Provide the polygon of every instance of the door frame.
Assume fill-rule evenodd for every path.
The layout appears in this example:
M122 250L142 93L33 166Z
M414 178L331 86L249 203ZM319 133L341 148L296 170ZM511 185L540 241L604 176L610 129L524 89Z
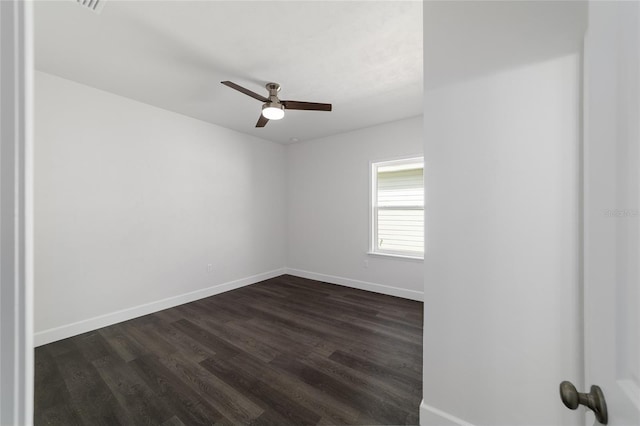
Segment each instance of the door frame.
M0 279L0 424L29 425L33 423L34 368L33 345L33 140L33 23L32 2L24 0L1 0L0 5L0 127Z
M600 385L607 401L610 423L619 424L634 419L632 425L636 423L640 410L640 400L635 399L640 393L635 381L625 380L632 359L617 352L624 347L617 333L633 334L622 324L634 322L623 314L631 309L624 304L625 296L633 294L633 285L638 285L637 277L630 273L629 267L637 267L637 260L627 263L627 257L636 257L637 246L632 249L628 238L640 238L635 232L627 234L627 229L632 229L630 222L638 220L637 205L640 193L630 197L631 191L638 191L632 186L626 187L626 182L636 182L640 157L633 150L640 132L640 126L637 121L639 112L640 82L636 76L640 65L637 49L640 44L640 6L632 2L590 2L588 27L584 45L584 131L584 171L584 220L583 224L584 236L583 254L584 258L584 324L585 382L580 391L588 392L591 385ZM586 425L594 425L594 417L591 411L586 412ZM626 345L639 344L630 337ZM620 244L627 248L620 251Z

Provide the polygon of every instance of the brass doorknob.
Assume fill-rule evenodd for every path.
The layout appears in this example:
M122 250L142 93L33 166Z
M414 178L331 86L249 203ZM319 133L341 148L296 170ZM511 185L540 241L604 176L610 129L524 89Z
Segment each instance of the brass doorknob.
M571 382L567 381L563 381L560 385L560 394L562 401L566 407L574 410L580 405L584 405L593 411L598 422L606 425L608 421L608 415L606 403L603 393L599 386L593 385L591 386L590 393L579 393Z

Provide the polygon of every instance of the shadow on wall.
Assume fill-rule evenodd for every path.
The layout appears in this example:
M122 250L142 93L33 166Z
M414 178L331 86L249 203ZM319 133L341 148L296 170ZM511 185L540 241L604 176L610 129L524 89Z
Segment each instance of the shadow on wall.
M424 61L425 91L504 70L544 61L580 51L587 20L587 2L550 2L530 1L508 2L474 1L455 2L424 2Z

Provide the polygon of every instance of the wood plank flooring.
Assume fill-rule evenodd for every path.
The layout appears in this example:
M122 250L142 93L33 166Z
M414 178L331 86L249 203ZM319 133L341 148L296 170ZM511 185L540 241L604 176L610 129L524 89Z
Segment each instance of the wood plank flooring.
M417 424L422 390L422 303L290 276L283 276L36 348L35 355L35 425L42 425L255 425L375 425Z

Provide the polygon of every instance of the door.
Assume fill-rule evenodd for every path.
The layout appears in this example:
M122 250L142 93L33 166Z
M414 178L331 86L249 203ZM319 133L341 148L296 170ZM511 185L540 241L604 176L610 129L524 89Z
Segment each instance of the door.
M585 43L584 70L585 105L584 114L584 234L585 383L587 387L594 384L601 387L607 403L610 426L640 425L640 286L639 282L640 200L639 174L640 156L639 144L640 130L640 2L590 2L589 7L589 20ZM587 412L587 425L598 424L592 412Z

